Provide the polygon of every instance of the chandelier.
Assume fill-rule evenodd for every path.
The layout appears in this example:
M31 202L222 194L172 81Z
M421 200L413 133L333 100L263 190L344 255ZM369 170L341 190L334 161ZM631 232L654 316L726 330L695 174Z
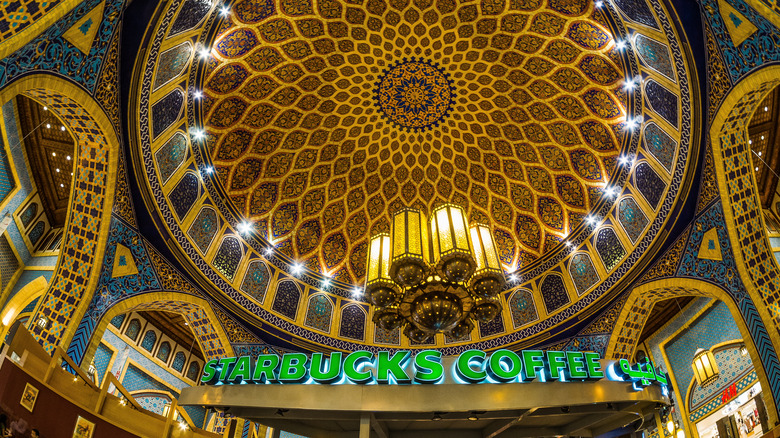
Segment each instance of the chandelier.
M697 381L700 387L704 387L716 381L719 377L719 370L713 353L709 350L698 348L695 353L692 363L692 367Z
M393 217L390 234L381 233L371 237L368 255L365 296L375 308L373 322L385 330L393 330L401 326L407 338L419 343L424 342L437 333L446 333L456 340L466 336L474 329L474 322L488 322L495 318L502 309L497 296L504 284L504 276L490 229L482 224L467 225L463 209L454 204L445 204L433 209L429 222L423 212L410 208L401 209Z

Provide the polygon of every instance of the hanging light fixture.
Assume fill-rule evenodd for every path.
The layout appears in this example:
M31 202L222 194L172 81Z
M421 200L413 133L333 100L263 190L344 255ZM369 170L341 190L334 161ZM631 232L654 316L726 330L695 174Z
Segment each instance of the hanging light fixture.
M700 387L704 387L714 382L719 376L719 371L713 353L709 350L699 348L696 352L693 359L692 366L694 373Z
M504 284L503 272L490 229L481 223L468 227L463 208L452 204L445 204L434 209L429 221L420 210L404 208L394 214L390 235L378 234L371 238L368 254L366 282L366 295L369 302L376 307L373 322L387 331L403 326L404 335L416 342L424 342L438 332L447 333L456 339L467 336L474 328L474 321L485 322L492 320L502 309L497 296Z

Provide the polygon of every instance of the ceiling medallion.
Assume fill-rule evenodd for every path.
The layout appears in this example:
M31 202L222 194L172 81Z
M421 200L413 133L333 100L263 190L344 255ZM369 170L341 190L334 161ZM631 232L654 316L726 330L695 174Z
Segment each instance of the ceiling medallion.
M398 211L393 217L391 235L384 233L373 236L369 247L365 290L368 301L377 308L374 313L373 322L385 330L392 330L405 325L404 334L414 342L424 342L437 333L443 332L458 340L468 336L475 326L473 321L488 322L495 318L502 309L497 296L505 282L501 266L490 229L486 225L477 224L467 227L464 210L454 204L445 204L434 209L429 222L419 210L407 208Z
M376 84L374 99L382 114L392 123L402 129L411 130L419 132L437 126L447 115L454 103L455 92L452 81L447 73L433 61L413 57L400 60L383 72Z

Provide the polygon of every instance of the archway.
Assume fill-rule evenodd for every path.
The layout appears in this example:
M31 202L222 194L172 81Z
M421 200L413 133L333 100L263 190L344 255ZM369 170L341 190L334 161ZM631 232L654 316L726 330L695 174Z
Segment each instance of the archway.
M61 119L76 141L73 189L66 222L66 239L62 246L61 254L68 254L58 259L53 280L37 308L32 320L46 319L46 325L30 324L31 332L50 354L56 345L67 344L73 335L76 325L71 323L81 318L94 288L99 272L96 261L102 260L104 248L100 240L108 231L114 192L120 141L110 120L96 101L81 88L67 80L47 74L38 74L19 79L0 91L0 101L5 102L21 93L46 106Z
M81 363L82 365L90 362L110 321L116 316L138 310L153 311L164 311L181 314L188 322L207 360L229 356L233 355L233 350L227 334L222 326L218 323L219 319L207 301L201 298L179 292L165 291L138 294L119 302L106 311L96 325Z
M749 143L747 126L753 113L766 95L780 83L780 66L766 66L737 83L723 101L715 116L710 131L709 141L712 148L717 177L726 223L735 225L727 228L730 240L736 243L734 255L740 276L762 320L774 325L775 330L766 330L773 346L780 346L780 268L772 252L768 239L754 172ZM780 381L780 369L769 370L771 380ZM780 395L780 389L773 392L776 400Z
M721 288L713 284L700 280L688 278L658 280L644 284L632 290L623 305L614 328L605 357L610 359L633 358L637 345L637 340L655 303L662 300L679 297L688 296L713 298L725 303L739 330L762 387L768 389L764 393L764 400L771 424L778 420L776 392L780 382L771 378L766 370L775 366L757 346L766 340L766 329L756 327L756 321L747 321L743 309L748 298L744 298L742 303L738 304L731 295ZM689 390L685 388L675 388L679 397L685 397ZM690 423L687 430L692 430ZM684 419L688 424L687 415Z

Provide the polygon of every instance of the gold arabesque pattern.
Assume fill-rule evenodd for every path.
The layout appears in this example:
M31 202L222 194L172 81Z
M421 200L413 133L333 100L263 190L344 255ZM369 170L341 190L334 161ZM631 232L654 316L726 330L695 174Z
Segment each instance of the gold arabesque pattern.
M323 270L350 284L362 281L369 234L388 232L392 213L407 205L427 212L448 201L465 207L470 220L491 223L502 261L506 265L531 262L562 241L597 201L614 168L624 138L625 102L623 66L601 13L585 0L485 0L479 3L420 0L367 1L363 5L326 0L313 3L301 0L281 1L279 10L259 0L238 1L211 45L212 58L204 74L201 107L210 155L219 179L236 208L281 250L316 271ZM436 63L452 81L455 102L438 124L421 133L406 132L380 115L375 93L377 81L388 68L409 57Z

